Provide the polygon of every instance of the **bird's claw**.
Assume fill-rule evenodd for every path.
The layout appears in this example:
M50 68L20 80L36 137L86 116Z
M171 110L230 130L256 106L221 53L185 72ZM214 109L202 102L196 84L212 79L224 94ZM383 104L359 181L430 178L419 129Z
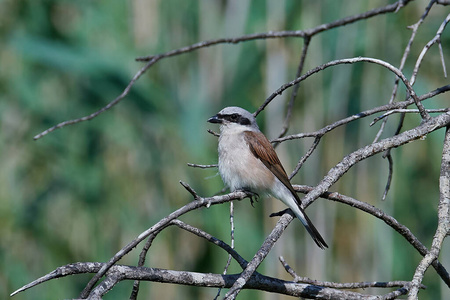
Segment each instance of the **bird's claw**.
M250 198L250 202L252 206L253 207L254 207L254 203L257 202L258 202L259 196L259 194L254 192L248 191L244 191L247 193L249 200Z

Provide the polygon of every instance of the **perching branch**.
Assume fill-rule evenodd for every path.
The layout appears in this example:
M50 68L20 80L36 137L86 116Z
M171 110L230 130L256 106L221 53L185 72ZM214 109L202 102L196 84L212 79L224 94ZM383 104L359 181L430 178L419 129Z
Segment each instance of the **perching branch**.
M82 298L86 298L90 293L92 289L98 281L107 271L110 268L119 260L128 253L151 234L155 233L168 226L170 222L186 213L201 207L209 207L209 206L223 203L238 199L241 200L249 196L244 192L240 191L221 196L216 196L205 198L200 197L170 214L142 233L118 252L105 264L102 267L95 276L91 279L82 292L80 296Z

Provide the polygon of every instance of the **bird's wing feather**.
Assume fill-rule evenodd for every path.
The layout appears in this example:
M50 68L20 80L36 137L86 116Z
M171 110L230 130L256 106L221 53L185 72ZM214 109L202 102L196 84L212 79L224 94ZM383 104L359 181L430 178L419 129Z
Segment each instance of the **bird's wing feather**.
M273 147L266 137L261 132L249 131L244 132L246 142L248 143L250 149L254 156L260 160L290 191L295 198L299 207L300 205L300 200L297 194L293 188L285 171Z
M260 160L291 192L300 211L300 215L296 215L302 222L309 233L318 246L323 249L327 248L328 246L323 238L308 217L301 206L301 201L299 197L292 186L286 173L274 149L268 140L261 132L249 131L244 131L245 140L248 144L250 149L254 156Z

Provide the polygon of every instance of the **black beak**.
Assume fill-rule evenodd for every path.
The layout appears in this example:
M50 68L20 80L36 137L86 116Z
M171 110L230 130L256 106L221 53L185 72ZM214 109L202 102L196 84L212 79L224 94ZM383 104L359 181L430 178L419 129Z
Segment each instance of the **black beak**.
M216 115L212 117L207 120L207 122L213 123L217 123L221 124L222 122L222 120Z

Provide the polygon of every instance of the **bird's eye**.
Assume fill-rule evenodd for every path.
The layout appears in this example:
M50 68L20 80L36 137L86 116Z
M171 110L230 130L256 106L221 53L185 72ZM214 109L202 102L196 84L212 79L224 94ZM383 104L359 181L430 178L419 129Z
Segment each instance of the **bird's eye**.
M238 115L237 114L233 114L230 116L231 120L236 121L238 119Z

